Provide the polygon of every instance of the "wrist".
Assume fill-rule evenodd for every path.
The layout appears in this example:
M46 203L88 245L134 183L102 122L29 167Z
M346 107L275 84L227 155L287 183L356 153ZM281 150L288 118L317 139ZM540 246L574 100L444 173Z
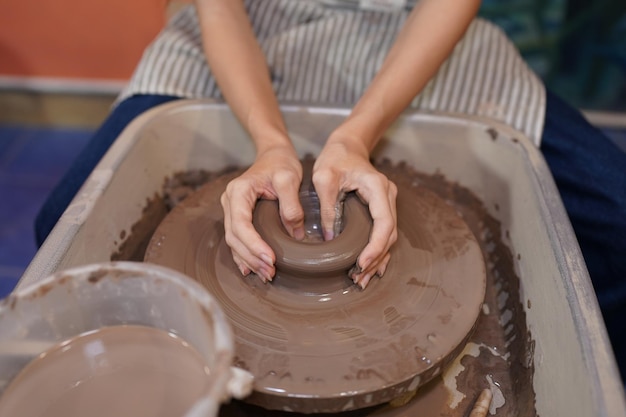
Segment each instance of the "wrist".
M346 120L343 124L333 131L327 141L327 144L337 144L341 145L347 149L352 153L356 153L369 157L370 153L378 141L379 137L378 133L366 125L351 122L350 120Z
M351 155L357 155L365 159L369 159L370 150L366 144L366 142L363 137L353 132L348 132L338 129L331 134L324 147L324 149L332 149L332 153L340 155L342 154Z
M264 136L254 139L256 147L256 152L257 158L270 153L279 153L297 158L297 153L290 140L286 135L276 133L274 134L265 134Z
M352 112L340 126L334 131L329 140L335 140L357 148L363 148L368 155L373 149L378 142L388 126L388 121L382 106L376 105L369 100L361 100L354 108Z
M258 155L272 150L283 149L295 152L295 150L284 125L281 118L271 117L258 117L254 120L249 118L247 129L254 142Z

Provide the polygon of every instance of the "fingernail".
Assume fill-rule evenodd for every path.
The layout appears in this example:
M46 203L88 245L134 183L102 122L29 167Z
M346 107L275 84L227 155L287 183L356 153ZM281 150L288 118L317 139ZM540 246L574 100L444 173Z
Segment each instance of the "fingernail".
M293 234L294 232L294 238L297 240L303 240L305 236L305 231L303 227L299 227L295 229L294 228Z
M370 266L371 260L369 259L364 260L358 259L357 262L357 264L361 270L361 271L365 271Z
M267 283L267 280L261 271L258 271L254 273L263 283Z
M331 240L334 238L334 234L332 230L324 230L324 240L327 241Z
M360 280L359 285L362 289L365 289L369 282L371 278L371 273L368 273Z
M386 265L382 267L381 267L378 272L378 276L381 278L382 278L386 271L387 267L387 265Z
M349 275L352 277L358 275L362 272L363 272L358 263L358 257L357 260L355 264L353 265L349 271Z
M238 265L239 270L243 277L247 276L249 274L249 270L244 266L242 265Z
M260 256L263 261L269 266L273 266L273 262L271 257L265 253L262 253Z
M360 286L360 282L363 280L364 276L364 274L363 273L359 271L360 272L356 273L352 276L352 279L355 284Z
M273 278L269 271L263 268L261 268L259 272L262 276L264 278L265 282L269 282L272 281Z

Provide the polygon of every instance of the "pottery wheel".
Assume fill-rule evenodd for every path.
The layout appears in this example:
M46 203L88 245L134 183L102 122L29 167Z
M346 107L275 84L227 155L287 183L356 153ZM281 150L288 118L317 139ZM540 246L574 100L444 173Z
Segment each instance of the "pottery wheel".
M484 299L486 280L485 266L479 246L472 232L451 206L427 189L402 176L395 175L391 168L385 174L398 185L398 240L392 249L391 261L383 278L373 278L365 290L359 289L347 276L328 284L318 281L295 280L278 272L272 284L264 284L254 274L243 278L231 258L230 250L224 241L223 214L219 199L228 181L240 173L229 174L208 183L173 209L161 223L151 240L145 255L145 261L171 267L201 282L220 302L233 328L236 341L236 365L249 371L255 376L254 393L246 400L266 408L300 412L336 412L372 406L409 394L441 372L442 368L461 351L475 324Z

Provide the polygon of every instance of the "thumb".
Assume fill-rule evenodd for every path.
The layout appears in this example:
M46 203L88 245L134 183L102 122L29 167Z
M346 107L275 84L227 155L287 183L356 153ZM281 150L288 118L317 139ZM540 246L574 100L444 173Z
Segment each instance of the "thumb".
M299 188L299 184L296 182L290 181L292 182L284 182L279 184L275 184L274 188L278 198L280 216L282 223L289 235L298 240L302 240L305 234L304 227L304 212L300 202L298 194Z
M339 193L338 183L332 174L321 174L313 177L313 180L320 204L320 214L322 227L325 240L331 240L335 237L334 233L335 229L335 223L337 215L336 209Z

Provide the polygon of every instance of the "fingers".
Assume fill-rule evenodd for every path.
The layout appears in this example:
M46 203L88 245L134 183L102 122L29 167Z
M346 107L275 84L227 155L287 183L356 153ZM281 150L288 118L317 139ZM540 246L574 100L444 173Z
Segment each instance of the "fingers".
M391 257L391 253L387 252L380 261L381 262L376 263L376 269L365 271L357 275L352 280L363 289L365 289L371 279L375 276L382 278L386 270Z
M320 209L321 224L325 241L334 239L334 228L337 215L336 209L340 188L338 181L338 175L331 170L323 170L314 172L312 179L317 194L319 199Z
M374 276L382 277L386 271L389 262L391 257L389 252L394 242L395 244L395 239L391 238L390 239L377 257L372 260L366 268L356 268L350 275L353 281L362 288L364 289ZM362 254L368 248L367 245ZM359 256L359 263L361 258Z
M397 221L396 202L397 190L396 186L380 173L380 177L368 181L369 187L357 191L363 200L368 204L371 217L373 221L373 225L369 243L362 252L359 258L359 267L364 271L371 269L372 263L383 254L387 252L391 246L397 240Z
M383 175L379 173L380 177L367 181L370 186L357 190L362 199L368 204L373 223L370 240L359 256L358 263L358 272L352 275L353 280L364 289L374 275L383 276L390 258L389 251L397 239L397 218L396 205L397 187Z
M304 223L304 212L300 202L298 195L301 177L297 177L295 173L291 172L282 172L274 175L273 182L273 187L278 198L279 204L279 210L282 223L289 235L298 240L302 240L305 236Z
M274 147L258 155L253 165L241 175L230 182L221 197L221 202L224 213L224 221L225 239L232 252L233 259L243 276L253 272L265 282L271 281L275 273L275 253L257 232L252 222L255 205L259 198L278 199L279 203L281 220L289 234L299 239L304 238L304 214L298 198L298 192L302 176L302 166L292 148Z
M357 163L350 169L343 170L330 168L326 165L314 171L313 176L313 182L320 201L320 207L322 226L326 240L334 238L333 231L337 214L336 209L338 197L341 193L355 190L359 196L368 206L373 222L372 229L368 243L359 256L355 270L351 272L351 279L364 289L374 275L383 276L390 259L389 250L397 239L397 214L396 207L397 187L383 174L375 170L371 163L361 163Z
M225 239L233 254L233 259L241 273L245 276L252 272L256 273L264 282L271 281L275 273L275 255L269 246L261 238L252 224L252 212L256 203L256 195L235 180L227 186L220 200L224 211L224 219Z
M243 277L248 275L252 272L250 269L246 264L238 255L234 254L233 255L233 259Z

